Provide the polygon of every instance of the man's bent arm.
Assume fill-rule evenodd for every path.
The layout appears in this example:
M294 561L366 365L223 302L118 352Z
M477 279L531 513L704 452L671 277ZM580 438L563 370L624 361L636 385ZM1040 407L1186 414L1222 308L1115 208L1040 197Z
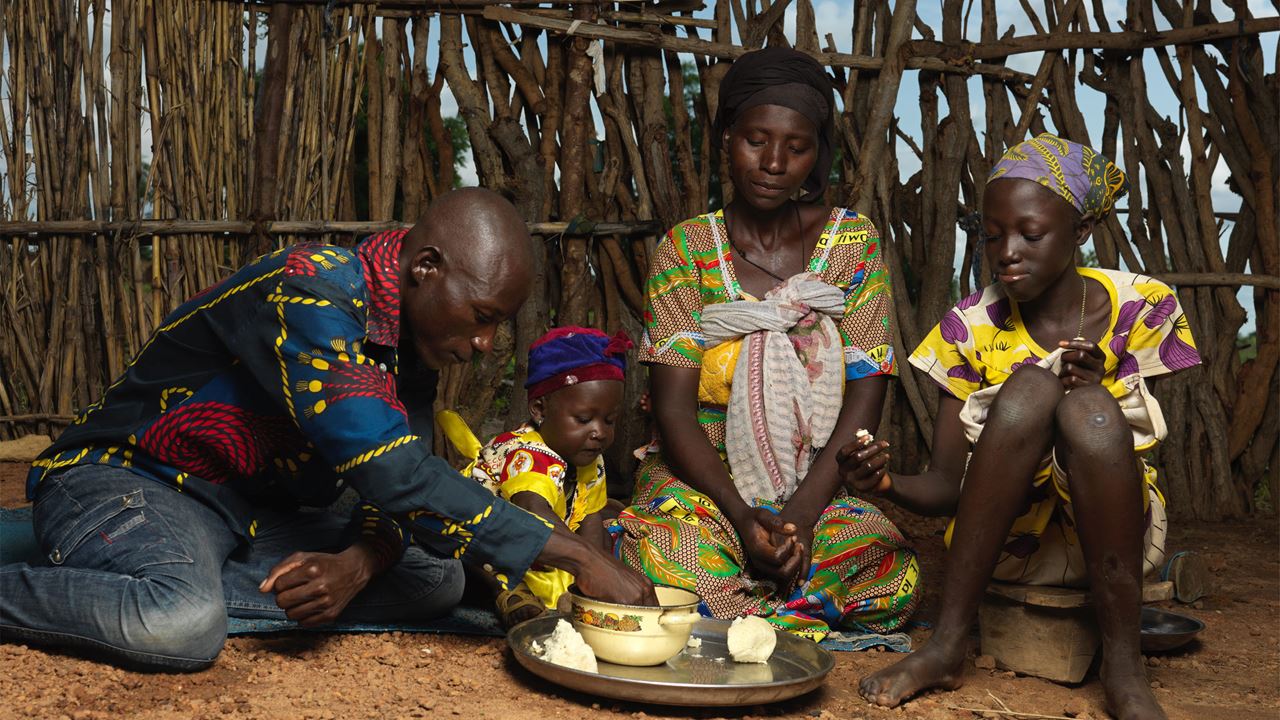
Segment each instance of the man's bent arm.
M256 318L241 318L230 341L247 370L284 406L316 452L365 499L398 518L420 544L439 555L462 558L494 575L502 585L518 582L543 549L552 530L545 521L498 498L477 483L465 479L442 459L431 454L421 439L410 431L406 411L395 395L395 377L363 352L366 333L363 314L356 303L334 285L314 277L285 277L267 297L267 302Z

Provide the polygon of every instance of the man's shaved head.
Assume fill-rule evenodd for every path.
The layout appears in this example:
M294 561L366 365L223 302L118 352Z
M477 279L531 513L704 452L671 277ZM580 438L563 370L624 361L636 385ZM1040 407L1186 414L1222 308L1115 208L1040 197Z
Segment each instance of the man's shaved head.
M475 187L455 190L434 200L405 238L403 252L415 252L424 246L433 245L445 252L447 261L456 268L492 272L494 265L527 268L532 260L532 244L525 223L514 206L500 195L488 189Z
M534 247L525 223L513 206L498 194L480 187L452 191L435 200L405 237L400 255L402 348L412 347L422 361L432 367L468 360L473 352L489 350L496 327L516 312L530 291Z

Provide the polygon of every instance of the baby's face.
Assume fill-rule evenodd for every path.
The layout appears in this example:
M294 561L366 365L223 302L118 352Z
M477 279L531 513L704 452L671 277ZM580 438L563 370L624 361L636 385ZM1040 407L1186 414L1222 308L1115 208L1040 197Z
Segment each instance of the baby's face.
M536 399L530 404L531 417L540 422L539 431L547 445L569 463L577 467L591 464L612 444L623 395L623 383L612 380L597 380L572 385Z

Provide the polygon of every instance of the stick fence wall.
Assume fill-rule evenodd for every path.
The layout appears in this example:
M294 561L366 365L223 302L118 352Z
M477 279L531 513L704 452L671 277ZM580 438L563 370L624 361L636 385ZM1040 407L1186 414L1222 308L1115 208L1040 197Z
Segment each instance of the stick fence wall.
M1146 272L1176 285L1206 364L1156 385L1171 430L1158 458L1174 514L1216 519L1252 512L1259 484L1277 498L1280 335L1278 74L1266 65L1263 43L1274 53L1280 16L1251 17L1243 1L1225 16L1205 1L1129 0L1124 17L1109 17L1103 0L1018 0L1033 33L1015 36L997 0L942 0L941 27L922 22L915 0L855 2L851 27L818 27L811 0L744 0L689 1L582 3L443 1L9 0L0 6L0 438L60 428L117 376L168 310L261 252L304 239L350 244L364 234L413 221L432 198L454 186L457 174L441 97L446 87L458 105L479 182L510 195L541 244L534 294L485 360L443 373L439 400L473 421L512 422L524 414L524 356L551 319L639 333L644 269L663 230L731 195L723 158L708 131L719 83L733 58L765 44L789 43L783 18L794 11L794 45L830 67L840 96L838 177L826 199L870 215L884 235L896 298L896 350L903 359L954 300L988 281L972 219L988 169L1006 147L1046 128L1097 147L1122 165L1134 180L1125 211L1100 226L1093 245L1099 265ZM937 393L904 366L880 432L896 445L895 468L909 471L926 464ZM1257 354L1242 363L1236 340L1247 313L1235 296L1241 285L1253 292ZM610 456L619 474L629 472L629 450L647 439L639 419L627 423ZM1241 206L1230 214L1214 206L1212 174L1222 162ZM1102 131L1091 133L1077 98L1082 85L1106 98ZM907 126L894 110L903 89L919 94L919 126ZM1166 117L1150 101L1156 84L1178 97L1178 113ZM1009 57L1043 52L1034 74L1008 67ZM630 374L628 404L643 390L643 373ZM916 173L903 172L904 148L915 156ZM502 383L515 356L514 386Z

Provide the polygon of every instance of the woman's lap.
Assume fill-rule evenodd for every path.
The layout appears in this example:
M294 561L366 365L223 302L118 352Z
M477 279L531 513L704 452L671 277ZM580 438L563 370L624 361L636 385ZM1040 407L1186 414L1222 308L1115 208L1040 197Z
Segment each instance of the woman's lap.
M915 606L919 570L914 555L895 526L874 506L853 498L837 498L822 514L814 529L814 547L808 582L787 596L778 595L772 585L755 581L743 570L745 557L741 542L731 525L709 499L673 477L664 464L651 458L639 472L635 503L620 514L618 552L623 561L659 582L696 590L703 598L705 611L721 619L746 614L761 615L787 630L819 639L833 628L868 628L882 633L900 628Z

